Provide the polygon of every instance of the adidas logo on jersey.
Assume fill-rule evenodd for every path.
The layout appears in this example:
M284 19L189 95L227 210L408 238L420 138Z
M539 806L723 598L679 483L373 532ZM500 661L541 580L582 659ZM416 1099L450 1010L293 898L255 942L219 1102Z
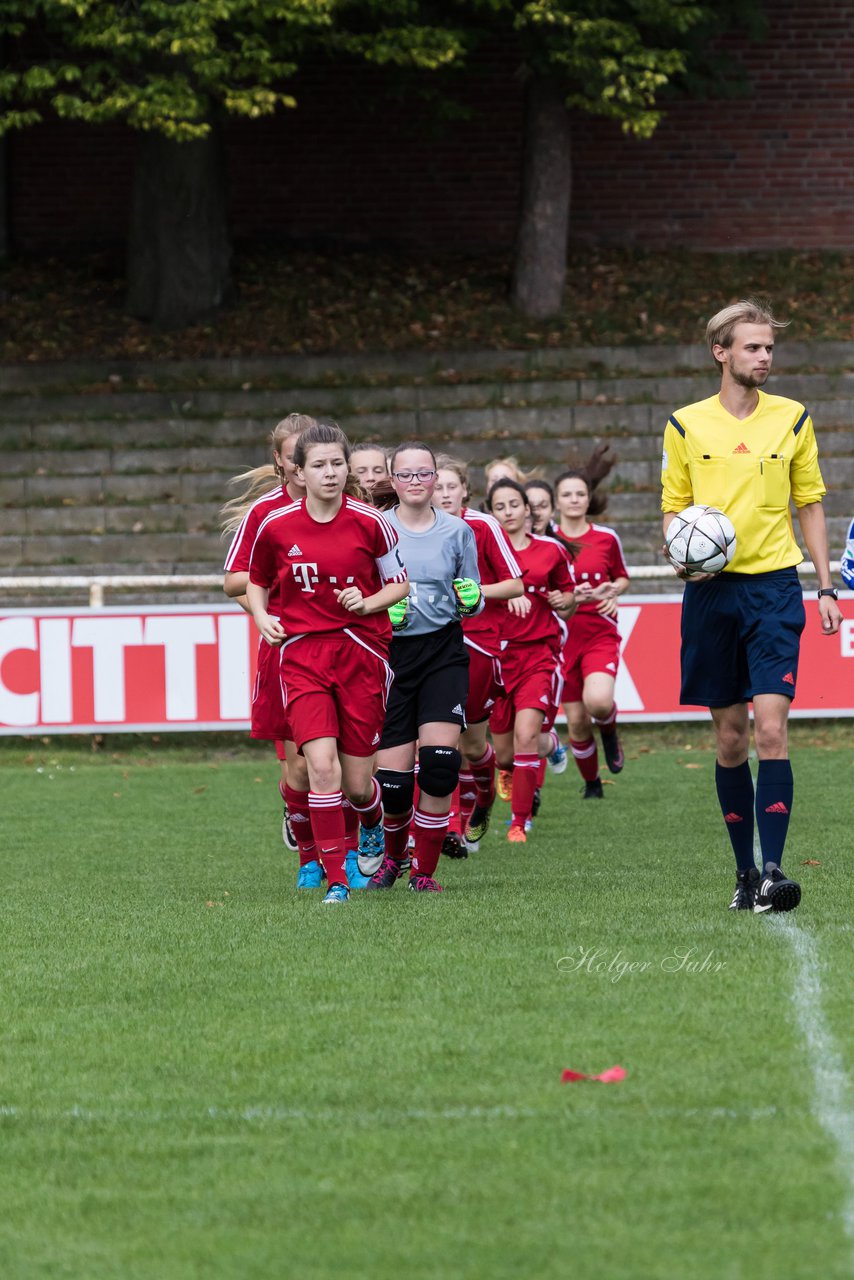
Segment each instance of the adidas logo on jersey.
M294 544L288 552L288 556L292 556L301 555L301 550L297 544Z
M732 450L733 454L748 454L752 452L747 445L743 441Z
M452 714L463 715L463 709L459 703L452 708Z
M540 700L543 703L548 705L549 701L548 697L544 695L541 695Z
M782 682L794 685L794 677L791 671L782 676Z
M376 731L372 739L372 745L377 745L380 740L380 735Z
M495 705L495 700L489 697L484 703L484 709L487 709Z

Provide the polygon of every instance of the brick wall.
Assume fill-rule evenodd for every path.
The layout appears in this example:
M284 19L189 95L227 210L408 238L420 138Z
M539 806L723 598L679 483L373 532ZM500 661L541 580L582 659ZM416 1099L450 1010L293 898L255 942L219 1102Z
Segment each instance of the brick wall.
M754 86L750 98L675 103L651 141L627 139L612 123L580 117L574 128L573 236L587 243L724 248L854 248L854 4L839 0L777 0L770 8L770 36L763 46L733 45L733 57L742 60ZM333 237L347 242L386 241L425 247L502 247L512 244L518 209L523 95L511 55L486 52L465 76L448 81L472 113L441 128L429 127L416 95L370 67L343 71L324 65L305 69L294 86L300 106L269 121L229 126L231 220L237 237ZM120 127L94 130L52 123L13 138L10 144L11 238L17 249L34 251L121 242L125 229L133 161L133 138Z

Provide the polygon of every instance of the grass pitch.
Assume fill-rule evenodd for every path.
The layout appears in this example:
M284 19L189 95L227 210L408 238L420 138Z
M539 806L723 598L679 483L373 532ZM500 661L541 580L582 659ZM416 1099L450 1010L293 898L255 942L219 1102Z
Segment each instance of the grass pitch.
M850 877L852 768L848 728L793 726L796 796L786 866L805 886L802 907L788 918L728 914L733 869L715 800L706 728L627 731L628 766L599 803L581 801L575 772L548 779L534 834L525 848L506 845L503 804L478 855L439 867L443 896L355 895L346 907L321 909L319 891L296 895L293 859L279 842L275 760L257 751L125 744L96 755L72 743L0 744L0 776L5 794L0 1063L0 1272L7 1280L386 1277L709 1278L848 1277L854 1257L854 1174L850 1111L852 894ZM628 1069L622 1084L560 1084L563 1067L595 1073L617 1063Z

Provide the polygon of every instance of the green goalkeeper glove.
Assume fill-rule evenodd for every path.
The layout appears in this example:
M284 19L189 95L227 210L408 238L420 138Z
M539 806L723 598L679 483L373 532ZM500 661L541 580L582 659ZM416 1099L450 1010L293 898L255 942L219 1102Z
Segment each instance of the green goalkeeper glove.
M469 616L476 611L481 599L481 589L479 584L470 578L458 578L453 581L453 587L458 601L458 611L461 616Z
M408 600L406 597L390 607L388 613L392 628L396 632L404 629L408 624Z

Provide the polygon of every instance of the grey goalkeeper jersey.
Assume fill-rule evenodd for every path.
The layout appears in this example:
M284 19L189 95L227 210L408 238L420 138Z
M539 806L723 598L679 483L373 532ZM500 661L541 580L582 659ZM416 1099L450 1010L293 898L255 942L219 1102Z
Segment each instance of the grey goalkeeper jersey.
M469 578L480 583L475 536L464 520L434 507L435 521L431 527L423 532L411 532L398 518L399 507L384 513L399 535L399 550L410 580L409 609L409 623L400 634L405 637L426 634L437 630L458 619L457 602L452 583L455 578Z

